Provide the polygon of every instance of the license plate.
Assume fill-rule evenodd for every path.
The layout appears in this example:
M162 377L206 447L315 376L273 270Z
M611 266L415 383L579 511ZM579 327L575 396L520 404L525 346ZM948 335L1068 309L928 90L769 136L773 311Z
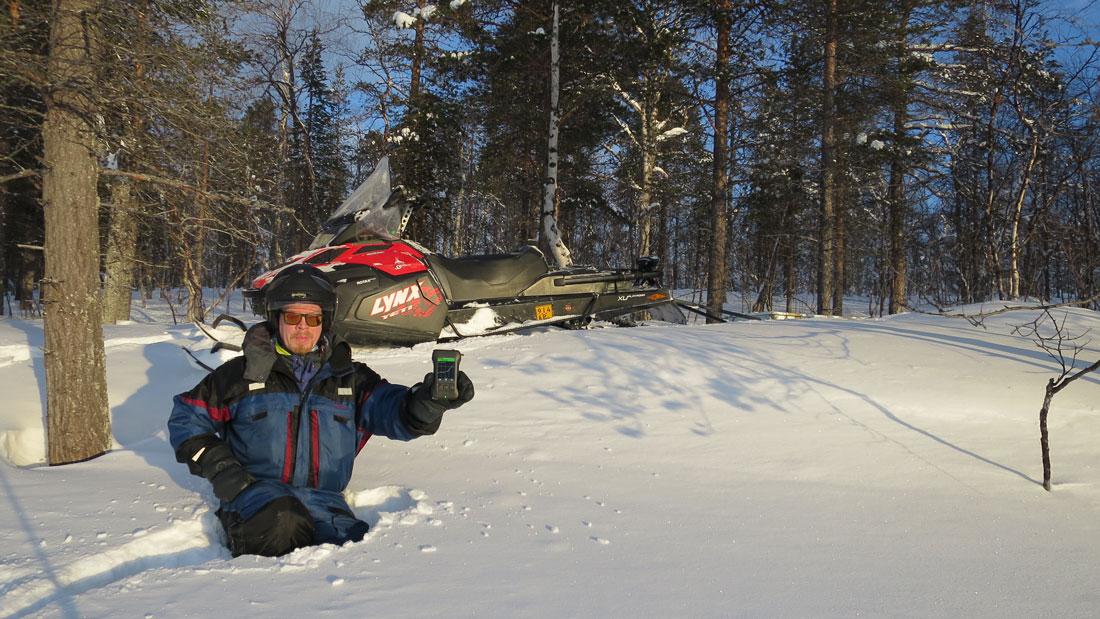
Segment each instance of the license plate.
M539 305L535 307L535 318L538 320L545 320L553 318L553 306L550 304L545 304L543 305Z

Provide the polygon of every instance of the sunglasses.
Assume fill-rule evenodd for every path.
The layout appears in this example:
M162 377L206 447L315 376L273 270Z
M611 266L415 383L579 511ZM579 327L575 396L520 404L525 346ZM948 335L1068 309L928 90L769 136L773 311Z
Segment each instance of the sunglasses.
M321 325L323 314L302 314L290 312L282 312L282 319L287 325L294 326L299 324L304 317L307 326L312 327L317 327Z

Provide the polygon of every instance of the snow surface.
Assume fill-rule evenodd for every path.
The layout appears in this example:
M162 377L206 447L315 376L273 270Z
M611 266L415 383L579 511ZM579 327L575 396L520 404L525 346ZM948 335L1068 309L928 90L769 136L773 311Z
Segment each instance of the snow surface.
M1054 399L1051 422L1055 491L1042 491L1036 415L1055 363L1010 328L1032 316L1013 312L989 319L984 330L962 320L910 314L880 320L820 319L540 332L465 340L456 344L479 391L473 403L448 415L439 434L403 444L375 437L360 454L348 501L373 528L361 543L305 548L280 558L231 557L223 547L209 486L173 460L164 426L172 397L205 375L179 348L184 344L206 359L210 343L192 326L173 326L166 310L147 307L133 323L105 328L115 451L89 462L61 467L0 465L0 617L368 616L389 617L988 616L1093 616L1100 601L1100 414L1100 374L1076 381ZM0 413L1 447L8 462L42 459L42 322L0 319L0 381L6 401ZM361 350L356 355L395 383L418 381L430 367L430 344L409 349ZM1071 309L1068 327L1100 333L1100 315ZM1083 361L1100 356L1093 342Z

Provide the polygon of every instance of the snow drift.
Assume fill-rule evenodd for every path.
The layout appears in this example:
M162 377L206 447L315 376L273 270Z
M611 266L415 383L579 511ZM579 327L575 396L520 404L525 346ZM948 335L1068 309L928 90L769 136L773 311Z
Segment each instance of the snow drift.
M1055 490L1041 490L1037 420L1044 384L1056 371L1053 361L1010 328L1031 318L1017 313L995 317L982 329L961 320L911 314L880 320L823 319L702 326L659 326L487 337L457 343L479 394L469 406L448 415L438 435L403 444L374 438L359 457L348 501L373 528L362 543L302 549L282 558L232 557L223 549L209 486L174 461L163 429L172 397L204 376L179 346L207 356L210 342L191 326L171 326L162 313L148 309L137 322L105 328L115 451L90 462L57 468L0 464L0 616L273 616L370 614L377 616L614 616L1089 615L1100 602L1094 583L1100 578L1100 469L1100 376L1089 375L1056 397L1051 418ZM0 320L1 450L9 464L38 462L43 455L41 323ZM393 382L414 383L430 368L430 344L408 349L360 351L356 355ZM1067 326L1077 332L1100 327L1097 313L1071 309ZM1100 348L1092 343L1085 356L1095 360Z

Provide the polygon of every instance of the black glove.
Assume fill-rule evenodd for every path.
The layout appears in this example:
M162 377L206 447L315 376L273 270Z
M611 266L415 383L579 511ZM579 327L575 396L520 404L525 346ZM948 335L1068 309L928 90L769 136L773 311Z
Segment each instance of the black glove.
M225 502L231 501L247 488L253 484L256 480L243 466L239 464L225 469L210 480L216 497Z
M457 378L458 399L446 401L433 400L431 396L431 388L434 381L434 373L428 373L423 382L412 387L406 400L405 406L400 415L401 420L412 433L419 435L432 435L438 430L444 412L450 409L456 408L473 399L475 393L473 383L465 373L460 371Z
M243 466L233 454L227 444L220 440L215 440L207 443L204 450L198 454L197 464L201 475L210 481L217 498L225 502L231 501L256 480Z

